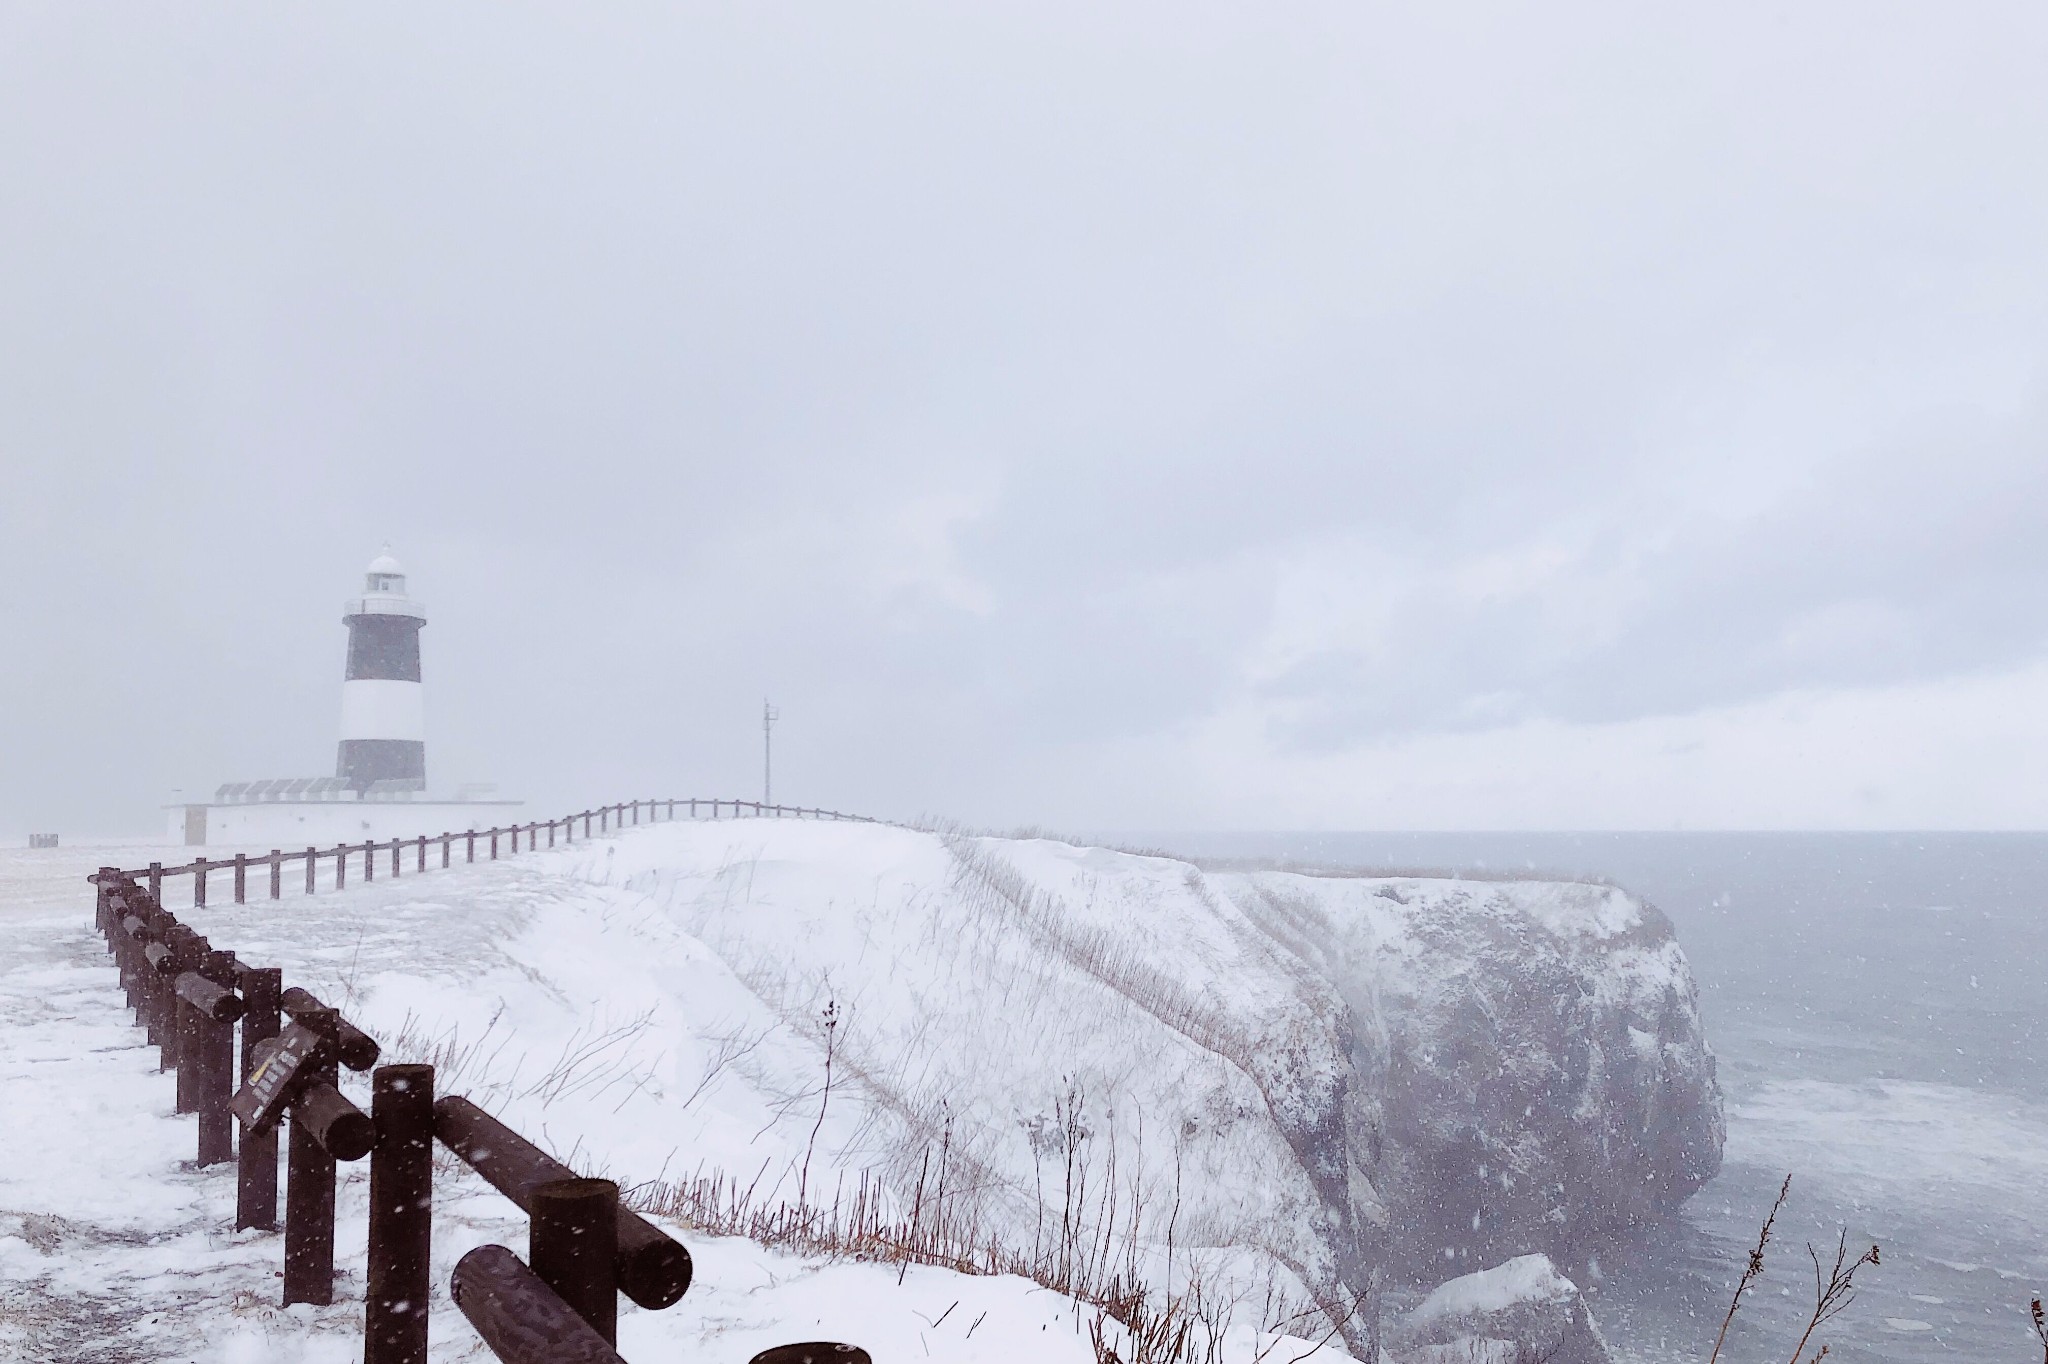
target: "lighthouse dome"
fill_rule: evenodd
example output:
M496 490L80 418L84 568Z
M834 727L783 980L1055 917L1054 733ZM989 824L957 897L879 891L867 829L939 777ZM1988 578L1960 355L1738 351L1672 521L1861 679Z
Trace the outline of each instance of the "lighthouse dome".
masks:
M366 573L366 591L373 593L389 593L404 595L406 588L405 571L400 563L390 552L390 548L387 544L381 553L369 563Z

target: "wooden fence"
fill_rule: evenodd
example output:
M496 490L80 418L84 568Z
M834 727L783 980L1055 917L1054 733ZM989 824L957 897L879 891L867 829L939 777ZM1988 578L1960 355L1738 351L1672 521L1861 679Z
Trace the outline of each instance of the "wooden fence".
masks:
M254 966L222 951L163 907L159 893L164 876L193 873L196 905L205 905L207 861L132 873L108 866L95 873L96 917L136 1020L159 1050L159 1070L176 1070L176 1110L197 1117L197 1165L237 1164L237 1229L278 1230L280 1132L289 1122L283 1224L283 1303L333 1303L337 1162L370 1159L364 1364L427 1364L434 1144L437 1140L529 1215L527 1259L498 1244L470 1251L452 1268L450 1296L492 1352L507 1364L625 1364L616 1351L617 1295L656 1311L680 1301L692 1278L687 1248L620 1203L612 1181L585 1179L460 1096L436 1096L431 1065L381 1065L377 1042L309 992L286 986L281 968ZM654 812L731 804L775 817L786 808L739 802L624 803L546 823L333 850L340 885L350 856L412 846L424 871L426 846L438 842L448 866L450 840L488 836L495 857L500 836L526 834L532 848L542 827L570 838L579 819L587 838ZM763 1351L750 1364L872 1364L865 1350L835 1342L805 1342ZM339 1070L372 1071L370 1113L364 1113L338 1089ZM275 898L284 854L234 863L239 901L248 865L268 865ZM852 818L807 810L800 817Z
M165 882L180 876L191 876L192 907L206 907L214 877L231 877L234 904L247 902L251 871L267 875L267 899L282 899L287 864L303 863L303 892L314 894L322 881L321 864L327 863L334 889L346 888L352 863L363 881L375 881L382 863L389 878L404 874L409 859L414 874L427 872L435 861L443 869L453 865L458 847L463 863L500 859L502 847L511 853L538 849L544 832L548 848L575 841L599 836L632 825L689 819L780 818L877 823L873 817L810 808L721 799L681 798L624 802L545 821L358 843L212 859L199 857L189 864L167 866L157 862L121 874L146 880L150 896L161 904ZM378 809L404 808L377 804Z

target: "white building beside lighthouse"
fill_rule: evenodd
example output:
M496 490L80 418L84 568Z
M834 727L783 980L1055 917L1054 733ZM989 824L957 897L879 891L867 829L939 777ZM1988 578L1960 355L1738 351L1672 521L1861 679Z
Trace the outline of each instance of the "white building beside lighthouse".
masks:
M437 795L428 790L420 635L427 621L423 605L409 595L405 570L387 547L367 567L362 591L344 604L342 622L349 630L343 672L339 739L334 776L225 783L205 802L182 801L171 806L170 836L185 843L288 849L491 827L506 823L520 802L487 798L490 786L474 785Z

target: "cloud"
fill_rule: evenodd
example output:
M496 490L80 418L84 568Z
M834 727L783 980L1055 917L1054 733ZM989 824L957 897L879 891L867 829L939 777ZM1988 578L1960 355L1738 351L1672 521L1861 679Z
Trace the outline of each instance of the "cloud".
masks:
M623 6L586 14L367 5L320 13L13 11L0 28L0 571L15 588L0 671L0 824L134 823L172 788L323 766L331 753L341 594L379 541L395 539L436 612L427 637L435 770L572 800L680 784L725 795L756 780L760 697L782 704L788 779L820 804L1056 822L1178 808L1221 726L1249 792L1309 761L1364 767L1387 746L1467 743L1511 761L1524 732L1588 733L2024 670L2042 655L2043 374L2048 372L2048 180L2019 174L2048 130L2034 85L2048 17L2019 3L1954 12L1830 3L1805 8L1245 7L871 6L857 12ZM1639 799L1689 809L1693 788L1648 758L1665 785Z

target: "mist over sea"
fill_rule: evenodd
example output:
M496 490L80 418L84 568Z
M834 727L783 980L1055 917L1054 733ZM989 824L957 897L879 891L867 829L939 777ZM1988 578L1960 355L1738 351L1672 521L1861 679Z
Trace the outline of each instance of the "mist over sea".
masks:
M1473 834L1142 834L1119 839L1200 857L1272 859L1323 868L1358 867L1602 877L1631 889L1669 915L1701 986L1703 1012L1728 1102L1729 1136L1723 1173L1689 1201L1677 1221L1603 1253L1587 1287L1616 1353L1643 1364L1704 1359L1742 1261L1784 1173L1795 1177L1760 1290L1746 1304L1723 1360L1785 1359L1812 1303L1805 1243L1880 1243L1884 1264L1866 1272L1858 1302L1826 1332L1834 1360L2035 1360L2041 1349L2026 1321L2027 1299L2048 1286L2048 834Z

